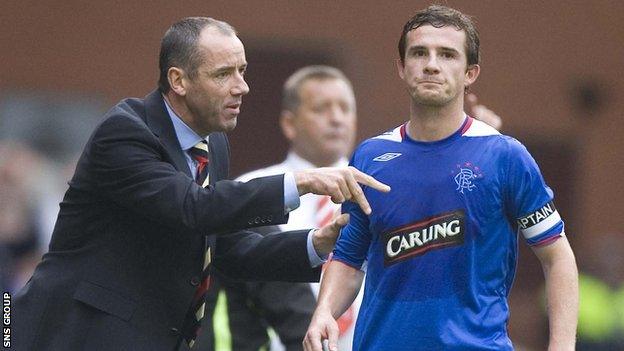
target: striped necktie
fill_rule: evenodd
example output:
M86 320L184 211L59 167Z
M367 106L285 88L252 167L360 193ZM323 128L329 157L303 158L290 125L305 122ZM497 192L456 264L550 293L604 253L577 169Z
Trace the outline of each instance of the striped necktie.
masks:
M197 167L195 176L196 182L203 187L206 187L209 183L209 171L208 173L209 155L208 146L206 141L202 140L192 147L188 152L197 164Z
M319 198L317 203L316 214L317 225L319 228L328 224L332 221L334 214L338 207L338 205L334 204L331 200L329 196L323 196ZM355 319L355 315L353 306L350 306L337 320L338 325L339 329L339 335L342 336L353 324ZM324 265L323 268L324 269L326 265Z
M210 285L209 265L211 261L211 250L206 241L203 266L200 282L193 297L192 303L185 321L182 334L189 347L192 348L200 331L202 319L204 318L206 294ZM189 153L197 164L195 178L196 183L204 187L209 186L209 155L207 142L202 140L190 149Z

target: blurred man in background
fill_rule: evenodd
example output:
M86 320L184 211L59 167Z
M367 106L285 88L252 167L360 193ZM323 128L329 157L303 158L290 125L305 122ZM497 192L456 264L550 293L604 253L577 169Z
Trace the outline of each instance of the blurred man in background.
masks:
M287 78L283 88L280 124L283 133L290 144L290 149L284 162L242 175L237 179L245 181L259 177L318 167L337 166L346 166L355 141L357 116L355 96L351 82L341 71L333 67L319 65L303 67ZM272 333L266 329L271 327L276 333L271 341L271 350L302 350L301 342L311 318L318 293L319 284L270 282L264 283L239 283L220 278L221 289L218 295L213 297L217 306L213 316L214 340L199 340L203 350L258 350L269 343ZM291 212L288 223L278 227L282 230L294 230L312 227L321 227L329 221L339 206L331 202L327 197L309 194L301 196L301 204L299 208ZM354 328L362 294L358 294L354 302L338 320L339 333L338 342L339 350L351 350ZM467 97L467 107L470 114L498 128L502 125L501 118L486 107L479 104L475 95L470 93Z

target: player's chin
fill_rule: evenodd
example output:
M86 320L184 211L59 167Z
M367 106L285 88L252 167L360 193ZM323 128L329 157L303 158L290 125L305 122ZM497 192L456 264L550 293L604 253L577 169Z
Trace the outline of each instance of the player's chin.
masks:
M417 93L413 95L415 101L422 105L429 106L433 106L431 107L437 106L439 107L444 106L448 103L448 99L440 94L436 93Z

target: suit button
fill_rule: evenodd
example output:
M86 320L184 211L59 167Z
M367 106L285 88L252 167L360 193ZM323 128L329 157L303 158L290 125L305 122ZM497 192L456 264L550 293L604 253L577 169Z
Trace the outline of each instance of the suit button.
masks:
M190 281L190 284L194 286L198 286L200 282L200 278L197 276L193 276Z
M180 333L178 329L174 327L172 327L171 329L170 327L170 332L175 335L179 335Z

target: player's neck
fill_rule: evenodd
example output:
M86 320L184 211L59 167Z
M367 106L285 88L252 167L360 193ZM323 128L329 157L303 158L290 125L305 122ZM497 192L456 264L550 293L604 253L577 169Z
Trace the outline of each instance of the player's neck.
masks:
M407 132L410 138L419 141L423 141L427 142L441 140L451 135L460 127L464 120L463 98L456 103L452 103L442 107L434 106L426 106L412 103L410 114L410 121L407 127Z

